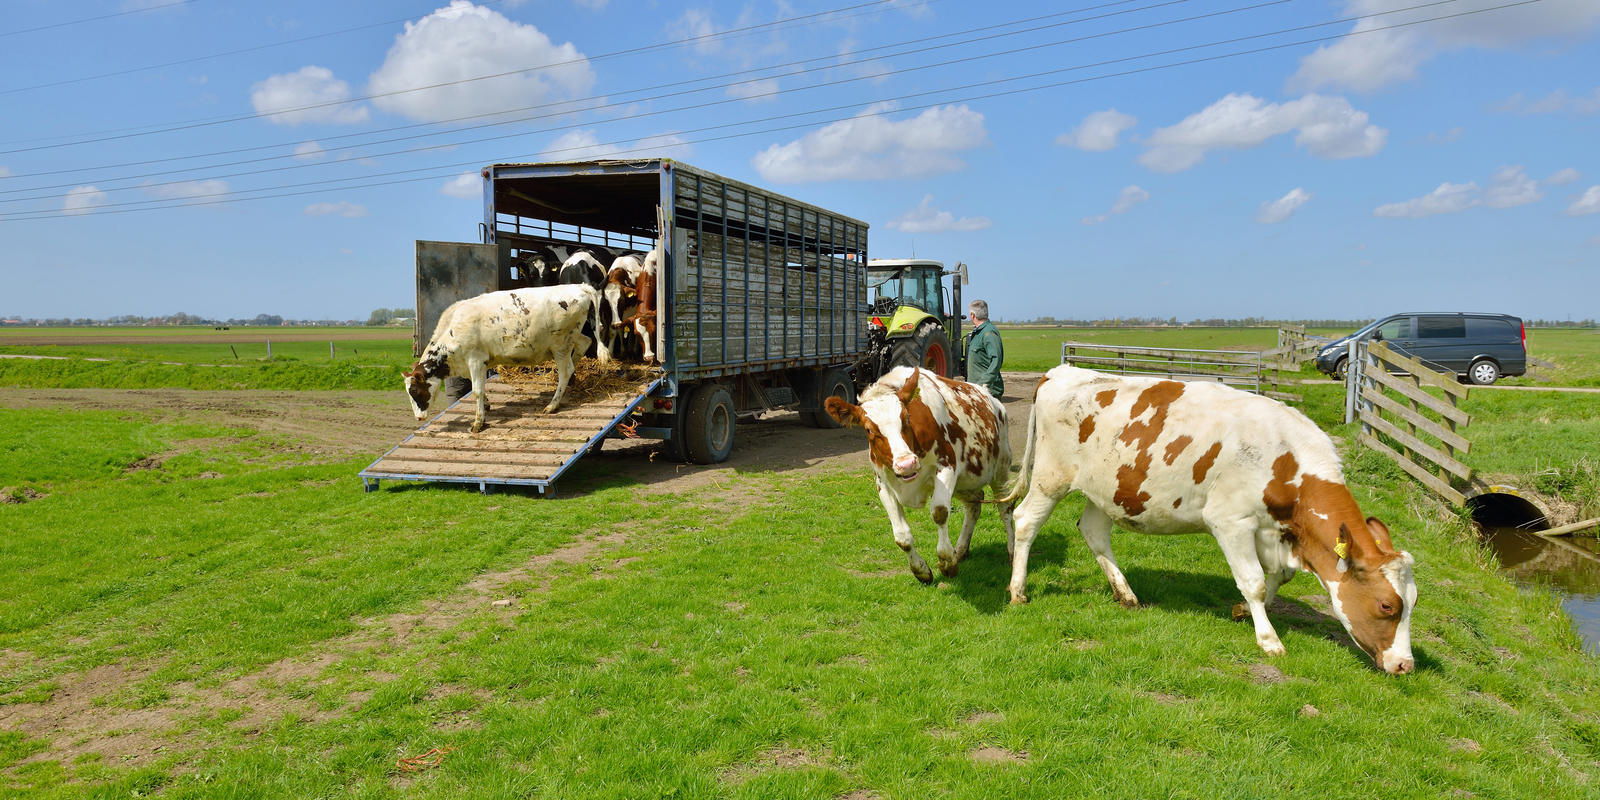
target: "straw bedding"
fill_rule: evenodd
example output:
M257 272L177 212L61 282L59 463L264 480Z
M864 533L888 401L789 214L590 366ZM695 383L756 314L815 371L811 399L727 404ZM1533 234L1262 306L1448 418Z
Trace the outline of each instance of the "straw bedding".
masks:
M602 367L594 359L579 359L562 401L564 406L602 400L616 394L640 394L662 373L661 369L641 364L614 362ZM553 364L535 367L511 366L498 368L498 372L505 383L520 393L539 394L553 393L557 383L557 373Z

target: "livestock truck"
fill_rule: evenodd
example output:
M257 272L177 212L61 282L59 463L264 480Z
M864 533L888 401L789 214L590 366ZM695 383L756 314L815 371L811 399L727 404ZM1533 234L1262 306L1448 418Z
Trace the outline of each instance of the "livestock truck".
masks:
M868 223L672 160L658 159L493 164L482 169L484 208L478 243L416 241L416 354L425 347L441 314L451 303L484 293L529 285L529 276L518 273L526 254L545 248L602 247L614 251L662 249L655 310L658 371L640 391L543 414L522 411L502 384L489 393L500 407L484 435L468 434L454 405L361 473L370 491L384 478L477 483L483 492L498 484L530 485L545 493L571 464L612 437L661 438L673 459L702 464L722 462L731 453L740 417L792 409L808 427L838 427L821 406L830 395L853 401L859 391L897 364L917 364L948 376L962 373L960 291L967 268L946 271L937 260L869 260Z

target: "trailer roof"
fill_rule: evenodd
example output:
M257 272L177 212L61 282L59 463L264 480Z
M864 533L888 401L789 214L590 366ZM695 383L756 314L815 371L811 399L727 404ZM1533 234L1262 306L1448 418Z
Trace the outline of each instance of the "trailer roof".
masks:
M640 183L646 175L650 181L656 180L655 175L665 170L676 170L723 183L727 186L773 198L870 229L867 222L766 189L723 176L673 159L654 158L650 159L494 163L484 169L497 174L503 170L514 173L503 177L582 178L560 194L571 194L572 205L566 205L554 199L542 198L531 203L540 206L539 215L549 218L553 210L557 216L569 215L575 218L589 209L585 201L593 199L591 193L582 187L599 179L611 188ZM654 201L648 212L647 226L654 224Z

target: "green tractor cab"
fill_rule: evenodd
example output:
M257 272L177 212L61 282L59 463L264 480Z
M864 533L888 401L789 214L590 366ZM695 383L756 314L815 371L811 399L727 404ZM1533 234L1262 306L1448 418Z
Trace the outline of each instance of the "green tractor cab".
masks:
M953 270L945 270L943 262L917 259L875 259L868 262L868 286L872 293L870 298L869 347L877 364L876 374L881 374L896 366L920 366L947 378L965 373L964 352L957 345L961 340L961 286L967 283L967 267L961 263ZM944 276L954 276L949 287L944 286Z

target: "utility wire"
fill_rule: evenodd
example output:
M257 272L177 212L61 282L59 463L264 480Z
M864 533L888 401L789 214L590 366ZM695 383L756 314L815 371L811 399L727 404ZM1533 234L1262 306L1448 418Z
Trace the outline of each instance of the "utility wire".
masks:
M1522 0L1517 2L1375 28L1307 39L1125 71L934 102L917 106L862 113L823 121L812 121L765 129L685 141L679 144L699 144L778 132L849 120L931 108L939 106L1021 94L1285 49L1533 4L1542 0ZM326 187L301 191L202 201L192 198L137 201L95 207L83 214L126 213L176 207L215 205L252 200L299 196L328 191ZM290 188L448 169L452 171L417 177L336 187L341 190L368 188L432 180L457 175L460 167L481 165L480 160L391 172L378 175L271 187L203 196L212 197L239 195ZM1131 61L1275 35L1274 32L1179 48L1010 78L986 81L959 87L922 92L890 99L901 99L964 89L995 85L1047 75ZM0 222L72 216L63 211L41 210L0 217ZM708 127L704 131L754 124L775 119L821 113L824 109ZM554 152L585 150L602 145L584 146L509 157L500 162L550 155ZM614 160L616 156L661 149L658 144L613 151L604 160ZM1375 16L1412 10L1408 8L1365 16Z
M244 120L360 102L367 100L451 86L572 65L642 54L661 50L676 49L713 40L737 38L754 34L765 28L780 29L788 27L798 27L797 23L808 20L815 21L820 18L869 7L874 10L844 17L849 18L876 13L889 8L898 0L874 0L872 2L796 17L663 43L576 59L466 79L328 102L240 115L225 115L191 120L158 130L44 146L4 151L0 151L0 155L35 150L74 146L137 136L149 135ZM146 128L151 126L135 126L131 128L116 129L76 135L96 136ZM3 143L7 145L41 140L35 139ZM482 6L504 0L487 0ZM375 27L394 23L387 22L365 27ZM929 4L943 0L924 0ZM47 139L68 138L59 136ZM241 52L262 48L250 48Z
M197 2L197 0L177 0L165 4L135 9L89 18L51 24L32 28L0 33L0 38L53 29L156 10Z
M630 120L740 103L755 99L876 79L886 75L901 74L1025 52L1234 13L1283 4L1295 0L1270 0L1266 3L1190 17L997 52L977 55L868 75L859 76L741 97L728 98L631 115ZM368 155L373 158L414 153L519 137L582 128L583 122L525 131L402 149ZM200 167L192 167L104 179L108 181L122 181L293 158L293 153ZM213 180L282 171L324 167L328 163L308 163L210 176ZM439 134L429 133L335 147L325 152L424 138ZM528 117L470 127L460 130L473 130L541 119L548 115ZM149 183L138 187L114 187L106 191L124 191L132 189L173 185L190 182L185 180ZM0 191L0 195L71 186L81 181L13 190ZM1347 22L1352 19L1340 19L1263 35L1272 35ZM60 197L65 195L33 195L26 197L0 200L4 203ZM702 89L662 95L651 100L708 90ZM601 110L624 104L611 103L593 109ZM1432 6L1457 0L1437 0Z
M932 46L922 46L932 41L1072 14L1125 4L1133 0L1119 0L1113 3L1033 18L859 50L849 54L853 56L901 47L919 46L914 50L840 62L837 55L820 56L781 64L732 72L719 75L608 93L607 97L619 97L721 79L790 68L819 61L828 62L826 69L837 69L883 58L922 53L1033 32L1178 4L1190 0L1171 0L1142 7L1065 22L1061 22ZM437 121L320 138L324 141L371 136L380 134L486 118L501 118L495 122L455 128L445 132L452 134L540 119L553 114L544 114L514 119L503 119L507 115L562 106L580 106L600 98L584 97ZM16 174L12 178L36 177L141 166L294 146L298 142L284 142L230 150L96 166ZM114 178L103 180L125 180L294 157L292 153L256 159ZM765 79L747 79L686 90L661 94L633 100L626 103L652 102L673 97L726 88ZM356 144L322 149L328 152L440 135L441 131L409 136L363 142ZM1294 0L1272 0L1264 4L1155 24L1154 26L1173 24L1243 10L1247 10L1286 3ZM580 107L557 113L563 114L578 110L594 111L626 105L618 101L598 106ZM789 76L821 71L813 67L783 74ZM5 194L55 187L51 186L36 186L29 189L0 191ZM872 75L872 79L905 71L892 70ZM1001 55L1038 47L1004 51ZM1068 43L1079 40L1073 39L1053 44ZM742 96L738 101L749 100Z

